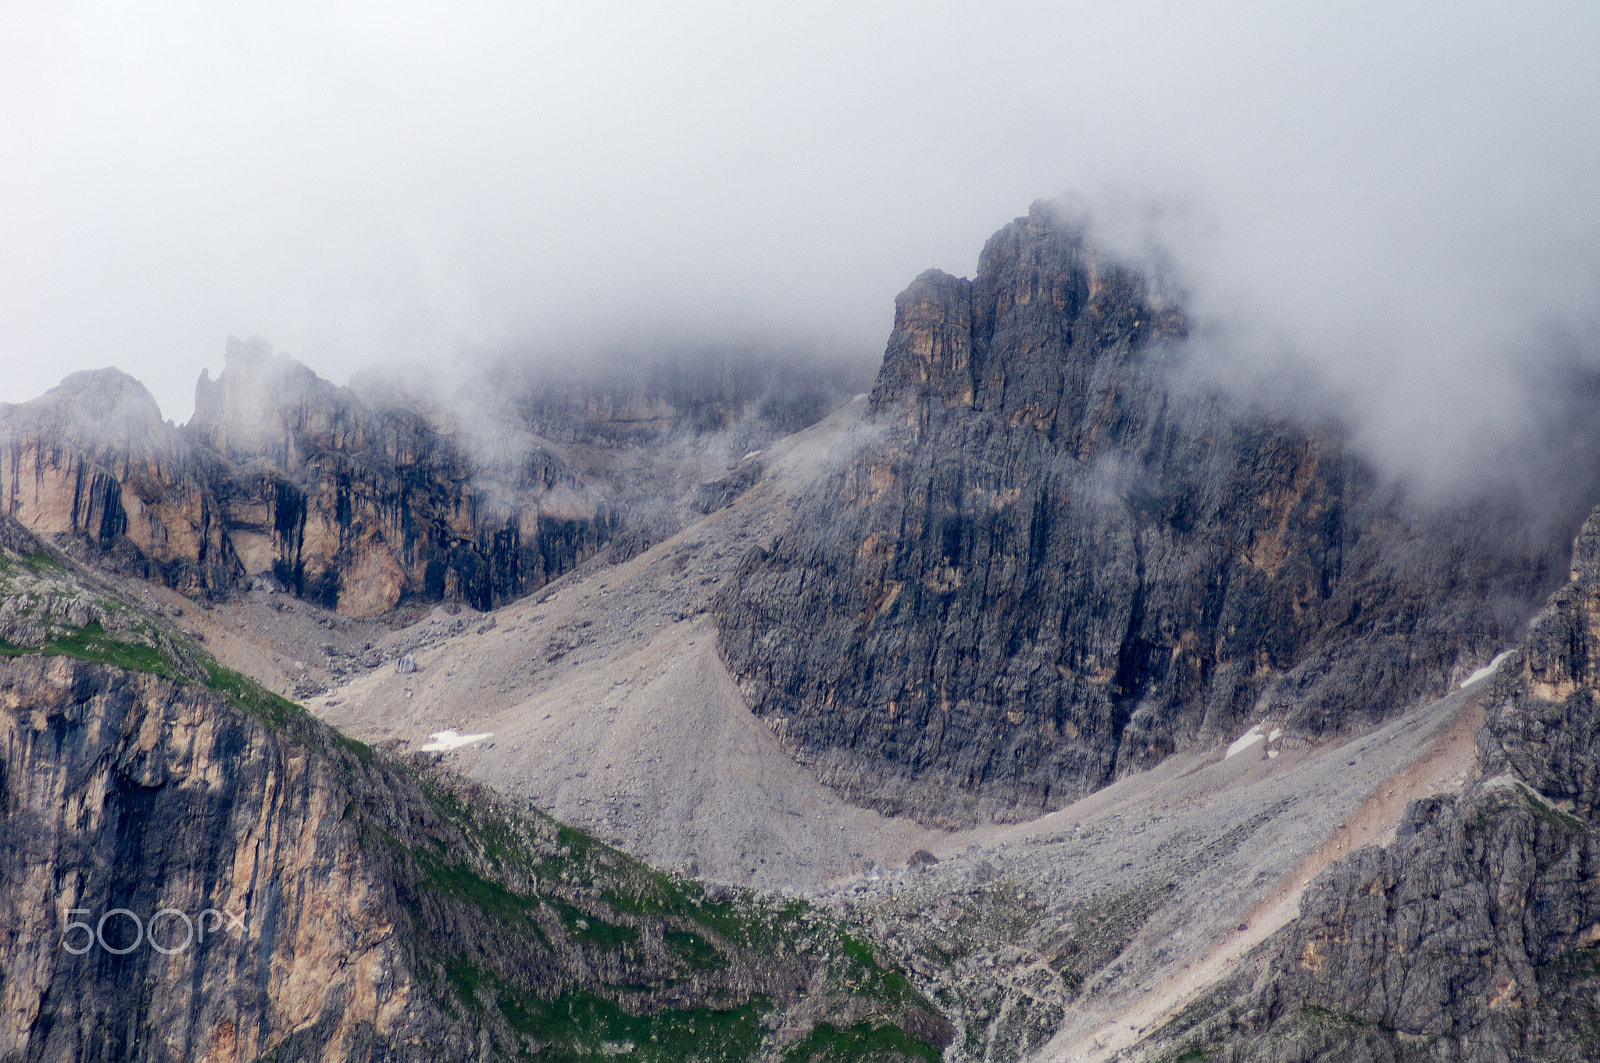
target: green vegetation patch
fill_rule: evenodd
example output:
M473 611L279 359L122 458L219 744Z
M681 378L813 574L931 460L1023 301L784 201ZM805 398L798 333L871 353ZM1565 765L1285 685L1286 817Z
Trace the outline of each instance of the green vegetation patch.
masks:
M1581 819L1571 814L1563 812L1545 801L1542 797L1519 783L1516 787L1516 791L1525 806L1537 816L1552 825L1563 834L1586 834L1589 826Z
M42 575L48 573L63 573L67 571L66 567L46 550L40 549L21 557L22 564L31 572L37 575Z
M188 681L180 672L175 661L160 649L146 644L123 641L114 638L95 620L80 629L60 636L45 644L41 651L47 656L68 656L87 661L107 664L133 671L151 673L181 684Z
M46 656L66 656L94 663L103 663L128 670L155 674L180 684L188 683L173 658L155 646L115 638L96 620L83 627L66 631L39 647L24 647L0 640L0 656L15 656L36 653Z
M553 1000L543 1001L496 978L496 1005L513 1030L540 1041L539 1059L562 1063L622 1057L654 1063L742 1063L754 1056L763 1036L761 1017L770 1005L760 997L736 1008L723 1011L707 1009L665 1009L643 1017L630 1014L612 1001L588 992L570 991Z
M926 1060L930 1063L939 1063L940 1055L932 1046L912 1038L898 1027L890 1024L876 1026L862 1022L841 1030L824 1021L816 1025L809 1033L786 1052L784 1058L785 1063L853 1063L865 1059L905 1058Z
M664 986L676 985L674 970L714 981L743 957L764 956L779 962L802 962L801 954L824 960L823 1015L843 1007L858 1025L814 1034L808 1051L819 1059L876 1057L938 1060L937 1049L905 1033L898 1023L913 1014L933 1011L900 969L879 962L869 941L852 936L801 900L770 901L736 888L712 893L696 881L666 874L536 810L504 807L452 787L447 780L418 779L424 794L467 851L449 856L445 847L416 851L389 840L418 862L423 887L439 895L466 901L490 917L555 934L555 920L572 943L588 949L622 951L625 962L644 962L644 982L570 988L556 1000L537 999L512 970L492 961L470 977L455 960L445 966L454 993L475 993L478 1006L499 1010L511 1029L539 1043L538 1058L563 1061L618 1056L661 1061L749 1059L766 1036L760 1020L772 1004L731 1006L743 993L712 989L699 1010L666 1010L639 1016ZM678 962L664 970L642 950L653 933Z
M443 961L447 981L457 997L475 1014L481 1016L485 1011L478 994L486 973L481 970L463 957L446 957Z
M1551 966L1551 970L1558 974L1563 981L1590 978L1600 976L1600 949L1586 948L1568 951L1557 959Z
M719 970L727 966L727 961L715 945L703 937L690 931L674 930L669 929L664 932L664 938L669 949L681 957L690 969L696 971L712 971Z
M547 903L556 910L569 934L574 939L582 943L605 949L611 949L638 942L638 932L634 928L611 923L597 917L588 915L572 905L557 898L549 898Z
M1304 1004L1295 1012L1295 1019L1300 1025L1317 1029L1337 1031L1371 1030L1387 1034L1395 1033L1393 1028L1383 1023L1367 1019L1354 1013L1314 1004Z
M369 745L347 735L335 728L329 728L335 742L358 759L363 765L370 765L373 757L373 750Z
M542 902L538 895L524 896L481 876L465 865L447 863L422 850L410 850L411 854L423 874L423 885L438 895L465 901L481 911L507 919L530 920L537 912Z
M291 723L307 719L309 715L302 707L272 692L253 680L207 658L204 664L207 675L206 687L222 696L241 710L276 727L281 728Z

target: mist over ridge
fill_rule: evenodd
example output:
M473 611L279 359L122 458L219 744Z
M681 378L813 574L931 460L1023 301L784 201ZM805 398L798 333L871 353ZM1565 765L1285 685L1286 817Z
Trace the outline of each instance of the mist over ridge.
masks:
M0 928L0 1058L165 1063L180 1059L754 1063L1513 1063L1594 1058L1600 1022L1600 11L1594 0L1393 5L1376 0L750 3L282 0L270 5L4 0L0 18Z
M451 10L298 5L222 13L184 2L135 16L110 4L10 5L0 17L0 141L10 146L1 184L0 401L29 399L74 369L113 362L147 383L169 418L186 421L196 368L217 363L222 336L262 334L337 384L370 365L422 362L440 367L511 351L589 351L664 330L705 342L746 333L837 349L876 364L894 295L929 265L970 276L973 247L1034 199L1077 191L1104 217L1129 211L1167 246L1199 320L1217 322L1215 376L1241 390L1267 390L1290 375L1314 382L1374 454L1427 483L1459 481L1552 416L1553 392L1595 361L1600 125L1595 109L1600 13L1580 2L1526 10L1491 3L1402 11L1374 4L1313 5L1290 13L1241 0L1202 8L1151 2L1084 9L833 6L766 12L609 4L557 15L489 1Z

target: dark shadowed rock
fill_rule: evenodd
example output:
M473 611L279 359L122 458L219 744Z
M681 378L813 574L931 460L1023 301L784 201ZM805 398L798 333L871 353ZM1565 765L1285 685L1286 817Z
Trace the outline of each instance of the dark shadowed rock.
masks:
M1596 736L1600 731L1600 564L1599 510L1585 525L1574 552L1573 581L1557 593L1533 623L1526 647L1502 667L1493 682L1478 739L1479 779L1459 797L1435 796L1412 802L1391 846L1361 850L1334 865L1307 890L1298 920L1270 939L1260 960L1160 1031L1153 1053L1210 1052L1206 1058L1267 1063L1309 1060L1530 1061L1595 1059L1600 1047L1600 832L1596 828Z
M1030 817L1189 746L1233 738L1252 722L1272 719L1292 734L1313 734L1378 720L1430 695L1516 638L1526 617L1562 574L1564 546L1531 540L1514 505L1483 502L1445 512L1417 507L1346 447L1336 426L1296 424L1180 385L1186 326L1180 310L1041 204L989 240L972 281L930 270L897 298L895 326L864 422L769 551L753 551L716 607L722 651L753 708L819 777L864 804L943 825Z

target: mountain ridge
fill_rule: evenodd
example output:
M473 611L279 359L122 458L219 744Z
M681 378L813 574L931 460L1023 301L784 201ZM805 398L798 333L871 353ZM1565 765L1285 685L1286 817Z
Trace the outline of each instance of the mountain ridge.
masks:
M1186 358L1182 312L1149 295L1145 278L1092 249L1080 227L1041 202L986 243L974 280L928 271L898 298L895 325L854 451L798 503L798 517L769 550L752 552L716 606L722 652L750 703L802 761L856 801L945 827L1034 816L1183 749L1230 739L1257 721L1302 738L1377 722L1436 695L1507 644L1565 570L1564 545L1528 537L1528 514L1512 500L1437 508L1415 505L1348 446L1337 430L1241 407L1221 394L1175 397L1168 381Z
M161 619L84 582L82 572L0 515L0 594L62 618L54 639L33 647L5 644L0 666L0 908L10 931L0 946L0 1058L357 1060L590 1056L614 1042L647 1059L760 1058L810 1063L842 1050L857 1058L931 1061L950 1034L946 1020L867 947L804 905L663 875L520 802L504 800L422 760L399 759L347 738L174 638ZM116 638L69 606L88 601L123 628Z
M199 377L194 417L182 427L163 422L154 401L135 379L112 369L75 374L37 400L0 407L0 501L27 526L74 544L87 560L161 582L191 596L220 597L262 581L352 617L381 617L403 604L447 601L483 610L536 590L572 567L606 550L625 557L681 526L697 484L724 470L719 460L702 476L704 450L757 449L784 426L809 423L840 400L832 376L805 386L783 382L781 365L741 371L722 363L674 374L668 364L642 392L606 378L570 383L564 400L541 405L509 380L497 388L498 417L523 407L532 428L471 424L436 396L420 396L381 378L364 378L360 390L334 385L260 340L229 341L221 375ZM731 480L705 497L723 502L747 485ZM703 432L729 436L714 446Z

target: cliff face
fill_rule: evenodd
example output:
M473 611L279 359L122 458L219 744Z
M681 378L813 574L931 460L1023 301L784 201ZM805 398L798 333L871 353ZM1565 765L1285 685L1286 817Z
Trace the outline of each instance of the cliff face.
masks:
M107 559L191 594L228 583L241 571L202 463L177 428L162 420L155 402L137 381L113 369L72 374L45 396L25 404L0 406L0 495L5 511L38 533L83 538Z
M0 1060L484 1060L532 1055L571 1059L622 1050L651 1061L788 1057L808 1061L838 1050L883 1061L933 1057L950 1032L943 1018L864 948L804 905L766 906L745 894L668 878L524 806L512 805L417 763L395 761L346 739L199 654L178 662L160 638L136 646L88 625L30 652L6 643L0 658ZM91 595L54 554L34 578L23 534L0 536L7 594L36 595L43 580L58 598ZM148 632L158 621L146 616L128 630ZM144 672L104 662L133 659Z
M854 448L818 481L770 552L751 555L717 608L722 650L754 709L826 781L868 805L942 824L1035 815L1190 744L1228 738L1262 719L1305 735L1395 713L1516 637L1522 620L1550 586L1553 551L1525 543L1514 513L1485 505L1442 514L1410 506L1342 445L1336 433L1239 409L1218 397L1177 390L1184 320L1136 274L1087 246L1079 232L1041 204L988 241L973 281L928 272L897 299L895 327Z
M503 420L488 426L378 380L357 389L335 386L262 342L230 340L222 374L197 384L195 416L181 428L166 422L140 383L114 370L75 374L38 400L0 407L0 497L6 511L33 530L78 544L84 558L165 583L190 595L221 594L261 579L332 609L356 616L378 616L406 599L460 601L481 610L530 592L605 549L624 557L672 533L698 510L747 486L720 478L739 456L818 418L842 398L840 372L802 379L782 365L721 359L577 371L563 377L522 376L513 365L491 371L475 399ZM717 482L709 494L695 489L704 479Z
M452 1023L416 984L416 971L396 939L397 897L360 853L358 824L343 817L350 795L325 760L281 741L264 725L215 709L214 695L61 657L24 659L0 666L0 742L6 750L0 893L10 929L1 999L0 1058L230 1059L258 1057L309 1023L324 1037L324 1048L305 1059L370 1058L374 1041L396 1047L425 1034L447 1038ZM104 914L120 907L136 914L154 935L118 956L136 940L133 919L115 914L105 925L106 948L82 929L62 937L69 920L97 928ZM206 938L168 957L151 945L177 949L191 933L179 915L150 920L162 908L182 912ZM202 918L208 908L230 914Z
M197 448L215 457L215 492L245 573L266 573L298 595L354 615L371 616L389 610L406 595L466 602L480 609L536 588L598 549L609 531L603 509L585 498L578 477L547 452L537 453L499 504L492 504L474 483L475 469L456 440L442 434L419 412L397 405L371 408L350 391L323 381L307 368L258 344L233 344L219 380L203 376L196 390L196 413L185 432ZM549 507L543 498L559 486L567 488L565 504Z
M233 342L219 380L201 377L194 419L181 429L165 422L143 386L115 370L75 374L38 400L0 409L0 494L9 513L32 530L81 543L85 558L163 582L188 594L219 594L263 577L302 597L359 617L382 614L407 597L464 602L480 609L531 591L603 547L617 520L588 493L576 474L550 451L529 447L517 467L499 477L493 499L475 484L476 469L457 444L417 412L399 405L375 408L261 344Z
M1298 919L1273 939L1257 967L1181 1016L1162 1036L1222 1060L1575 1060L1596 1058L1600 1021L1600 772L1600 515L1598 510L1577 539L1572 583L1557 593L1533 623L1526 646L1502 666L1493 683L1478 740L1479 780L1458 798L1436 797L1411 803L1394 845L1358 851L1333 867L1307 890Z

